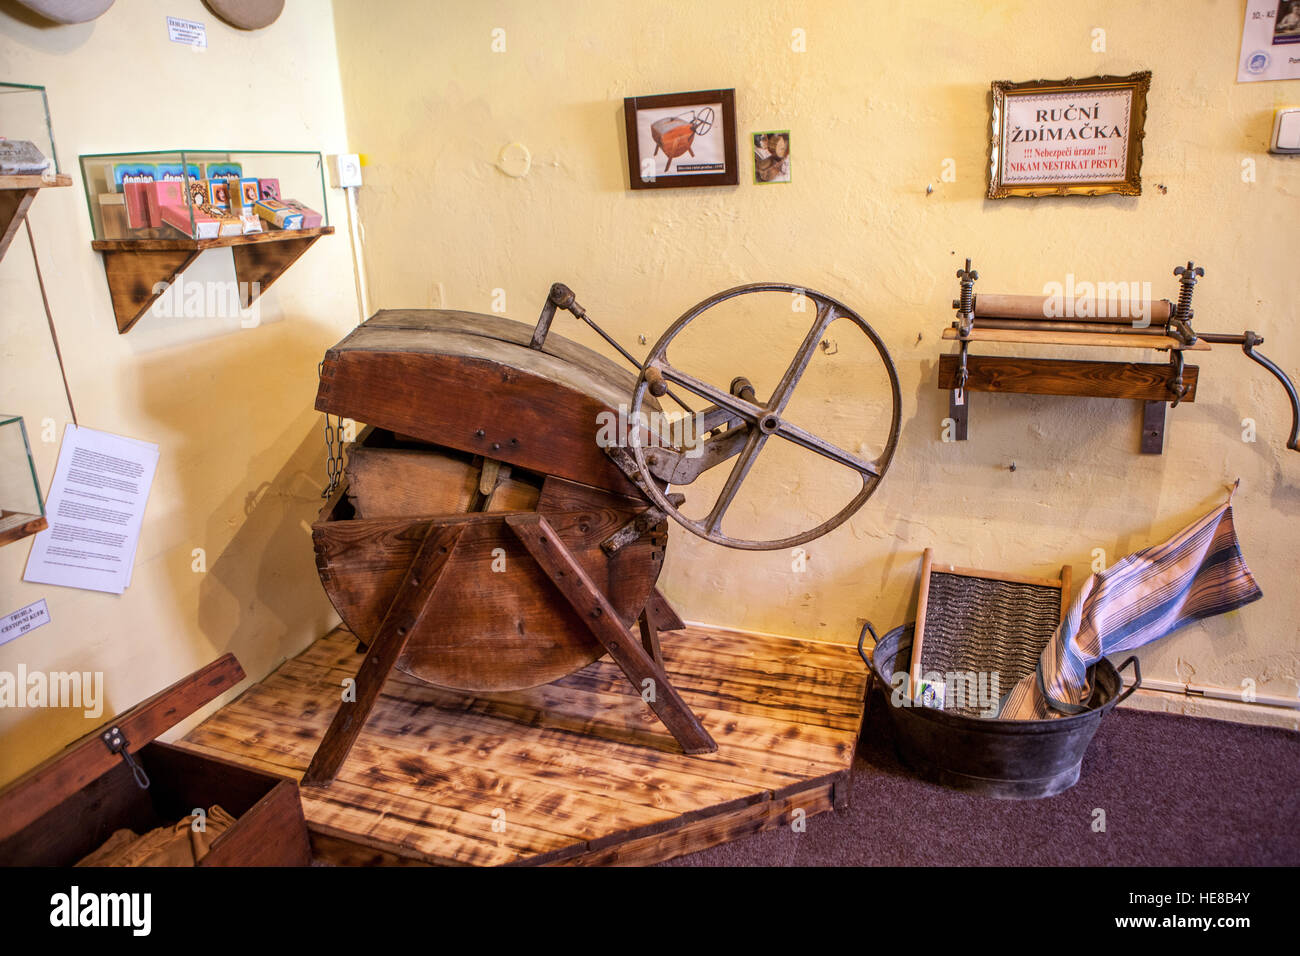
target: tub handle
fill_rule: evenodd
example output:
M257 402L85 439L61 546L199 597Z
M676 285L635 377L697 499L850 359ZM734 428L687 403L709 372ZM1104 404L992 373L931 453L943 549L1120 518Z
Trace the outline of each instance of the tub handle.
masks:
M1116 670L1117 674L1121 672L1131 664L1134 672L1134 680L1119 696L1116 701L1116 705L1122 702L1141 686L1142 682L1140 664L1137 657L1133 655L1120 664Z
M873 640L873 647L880 642L871 622L864 620L863 628L861 630L859 639L857 644L858 652L860 656L870 670L872 667L872 661L864 651L863 646L866 636L869 632Z

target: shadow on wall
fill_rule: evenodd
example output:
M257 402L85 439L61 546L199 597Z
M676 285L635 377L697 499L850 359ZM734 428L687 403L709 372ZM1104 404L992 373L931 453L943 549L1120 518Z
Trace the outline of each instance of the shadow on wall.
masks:
M261 454L250 461L245 474L247 491L234 493L213 516L207 530L211 539L221 533L222 518L241 493L244 522L214 562L210 562L199 589L198 627L218 649L235 653L251 677L258 679L287 657L295 655L339 622L321 586L316 570L310 527L322 504L320 496L324 471L324 442L315 415L301 417ZM255 482L279 461L279 469L271 479ZM282 449L294 449L284 459Z
M163 445L165 475L157 503L158 551L166 563L176 620L194 622L191 640L209 645L193 663L195 668L227 650L235 653L251 679L259 679L286 657L299 651L338 622L316 575L310 525L320 508L325 477L322 417L313 409L318 362L337 334L301 316L285 316L285 321L210 339L202 349L151 353L134 371L143 417L151 423L149 438Z

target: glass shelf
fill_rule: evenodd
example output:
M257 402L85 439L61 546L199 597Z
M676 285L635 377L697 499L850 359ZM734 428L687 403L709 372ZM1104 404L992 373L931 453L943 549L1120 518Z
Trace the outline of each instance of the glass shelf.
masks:
M20 416L0 414L0 545L7 544L43 530L47 527L42 497L23 420Z
M43 169L23 170L25 174L52 178L58 174L59 170L45 88L41 86L11 83L0 83L0 138L31 142L49 164Z
M94 238L97 242L116 240L196 240L235 239L269 233L309 233L313 230L330 231L321 152L219 149L198 150L180 149L81 155L79 159Z

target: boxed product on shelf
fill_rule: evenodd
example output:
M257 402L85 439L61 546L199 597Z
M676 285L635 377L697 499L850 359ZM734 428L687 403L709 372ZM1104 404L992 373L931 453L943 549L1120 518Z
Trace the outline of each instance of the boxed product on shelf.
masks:
M268 229L292 230L328 227L322 154L312 151L165 150L161 151L90 154L79 157L95 239L205 239L252 234ZM263 200L279 200L282 195L295 197L270 216L256 208ZM172 190L155 197L143 185L170 182L181 189L179 196Z

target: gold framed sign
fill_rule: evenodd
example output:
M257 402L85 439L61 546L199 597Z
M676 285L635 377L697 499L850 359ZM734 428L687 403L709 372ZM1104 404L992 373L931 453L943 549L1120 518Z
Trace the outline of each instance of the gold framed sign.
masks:
M1144 71L1125 76L1102 76L1058 81L992 82L989 198L1117 194L1140 195L1142 147L1151 71Z

